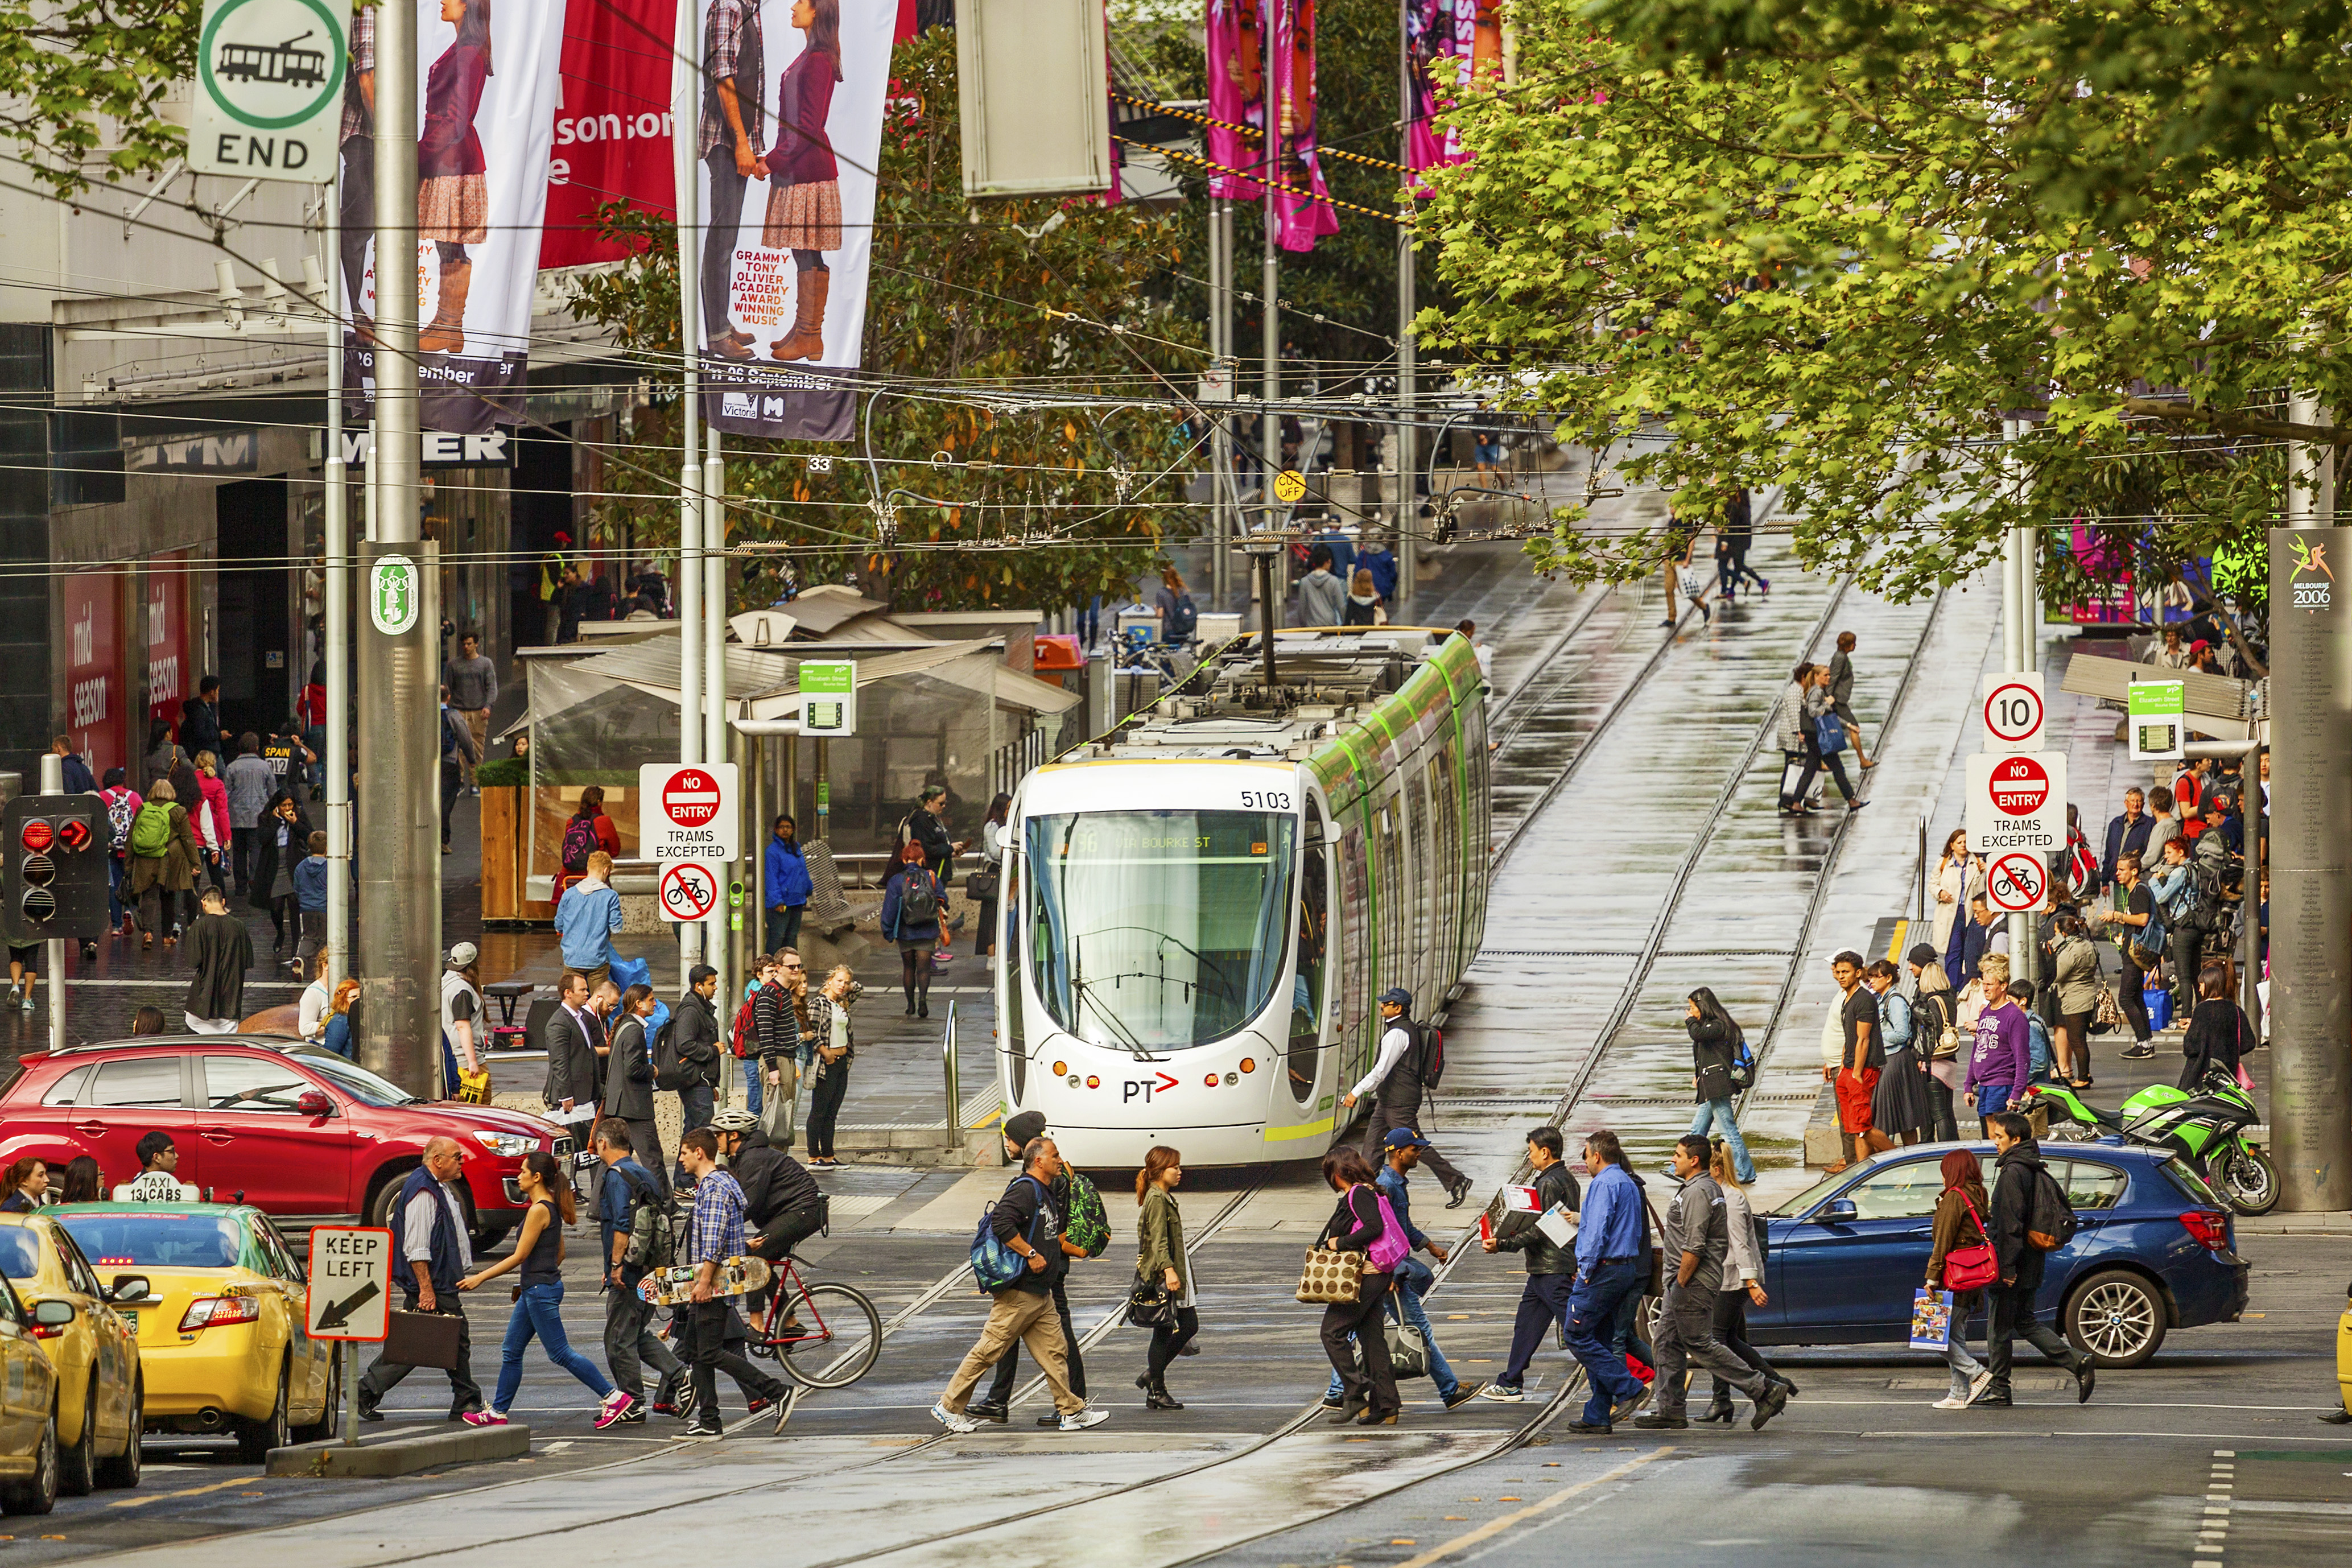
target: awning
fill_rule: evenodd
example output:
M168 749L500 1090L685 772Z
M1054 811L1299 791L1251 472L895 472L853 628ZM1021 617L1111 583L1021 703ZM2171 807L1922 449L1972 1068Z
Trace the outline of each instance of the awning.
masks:
M2185 713L2198 721L2191 727L2218 739L2248 739L2258 703L2258 688L2255 682L2083 654L2069 656L2061 689L2064 691L2126 704L2129 687L2136 681L2179 679L2182 683Z

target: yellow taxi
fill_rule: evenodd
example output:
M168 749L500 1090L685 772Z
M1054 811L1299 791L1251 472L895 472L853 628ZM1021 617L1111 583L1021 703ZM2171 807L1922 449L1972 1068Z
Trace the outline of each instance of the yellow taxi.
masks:
M118 1274L104 1283L51 1210L0 1215L0 1266L36 1320L29 1330L57 1373L59 1488L66 1495L85 1496L98 1487L136 1487L141 1475L142 1371L136 1327L116 1302L146 1295L147 1281L141 1274ZM51 1302L65 1304L70 1314L62 1323L43 1321L43 1307Z
M58 1398L58 1377L36 1336L36 1330L61 1328L72 1316L71 1309L58 1300L46 1303L37 1310L27 1306L6 1280L0 1280L0 1510L11 1514L47 1514L54 1508L59 1489Z
M2337 1342L2336 1369L2340 1402L2344 1415L2352 1417L2352 1287L2348 1287L2347 1306L2339 1321L2339 1331Z
M76 1204L48 1210L100 1270L136 1270L150 1285L144 1298L120 1303L133 1314L143 1372L146 1429L236 1437L242 1458L258 1462L271 1447L331 1436L338 1399L335 1345L306 1333L304 1273L263 1212L251 1206L157 1202Z

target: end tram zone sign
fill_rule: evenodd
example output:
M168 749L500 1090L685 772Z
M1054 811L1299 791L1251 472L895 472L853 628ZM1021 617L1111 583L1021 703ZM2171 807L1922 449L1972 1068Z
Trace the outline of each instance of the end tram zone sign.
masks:
M319 184L334 179L348 58L349 0L205 0L198 41L197 84L189 129L187 163L194 173Z
M2043 856L2058 853L2066 846L2067 758L2062 752L2008 754L1977 753L1967 758L1968 788L1966 826L1969 849L1995 860L2011 850Z
M740 858L738 766L734 763L641 764L639 788L640 817L638 855L660 865L682 861L715 865Z

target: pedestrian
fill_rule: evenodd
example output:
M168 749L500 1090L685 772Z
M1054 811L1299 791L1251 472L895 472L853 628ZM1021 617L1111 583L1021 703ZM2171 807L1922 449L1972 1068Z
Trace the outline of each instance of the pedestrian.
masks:
M2025 1017L2028 1033L2028 1061L2026 1085L2039 1084L2051 1077L2053 1058L2053 1045L2046 1023L2033 1005L2037 991L2031 982L2013 975L2007 984L2008 1000L2017 1007Z
M1078 1252L1063 1235L1066 1217L1052 1197L1051 1185L1064 1170L1053 1140L1040 1135L1032 1138L1022 1152L1020 1170L991 1213L990 1230L995 1238L1024 1260L1022 1277L991 1292L992 1306L979 1339L964 1357L930 1414L948 1431L969 1435L979 1424L966 1410L966 1402L982 1373L996 1365L1006 1349L1017 1341L1024 1344L1048 1381L1058 1416L1054 1425L1066 1433L1085 1430L1107 1419L1108 1412L1089 1406L1066 1376L1066 1358L1071 1341L1055 1307L1055 1288L1066 1275L1069 1256Z
M974 946L975 956L985 959L993 955L996 946L1001 883L1008 833L1012 795L1001 791L992 799L982 828L982 868L971 881L980 885L983 896L979 897L978 930Z
M1727 1205L1721 1189L1706 1171L1711 1151L1706 1138L1685 1134L1673 1150L1673 1170L1682 1185L1664 1215L1663 1245L1669 1271L1656 1339L1657 1355L1654 1412L1636 1418L1633 1425L1644 1429L1685 1429L1686 1370L1694 1364L1710 1371L1752 1401L1751 1429L1759 1430L1788 1405L1788 1392L1739 1357L1717 1339L1713 1329L1717 1295L1724 1287L1724 1268L1730 1248Z
M1412 1254L1423 1250L1444 1264L1451 1249L1425 1235L1412 1221L1410 1210L1409 1176L1430 1144L1412 1128L1398 1128L1388 1134L1373 1181L1410 1248L1394 1268L1387 1319L1412 1328L1422 1342L1429 1373L1445 1408L1451 1412L1479 1394L1483 1384L1462 1384L1444 1357L1425 1309L1426 1298L1435 1287L1434 1272ZM1343 1408L1344 1388L1336 1373L1323 1402L1326 1408ZM1569 1178L1566 1204L1570 1211L1575 1207L1573 1177Z
M254 879L249 885L248 902L270 915L275 933L273 952L285 950L290 941L299 941L299 910L292 874L305 855L313 829L298 798L290 790L281 788L268 801L261 821Z
M2111 887L2116 879L2116 867L2120 856L2126 853L2146 855L2148 837L2154 827L2154 820L2145 813L2145 794L2137 787L2126 791L2123 812L2110 820L2106 829L2102 867L2101 888Z
M1373 591L1381 604L1386 605L1393 599L1400 575L1400 564L1390 540L1381 536L1370 536L1354 557L1358 570L1370 572Z
M50 748L51 753L61 758L62 787L66 794L97 793L99 785L85 759L73 749L70 737L66 734L53 737Z
M558 978L558 1006L545 1023L547 1068L541 1098L552 1120L572 1122L581 1119L574 1114L577 1108L593 1108L596 1102L599 1079L595 1047L602 1035L589 1014L590 986L586 977L568 967Z
M1967 849L1965 827L1955 827L1948 836L1933 873L1934 901L1929 919L1929 941L1938 954L1946 950L1955 925L1967 910L1969 894L1980 889L1981 879Z
M1743 576L1754 583L1759 596L1769 596L1770 583L1748 564L1747 557L1754 539L1754 510L1752 494L1746 486L1738 489L1727 505L1720 532L1731 557L1731 569L1727 582L1735 589ZM1727 588L1725 596L1727 601L1731 595Z
M201 858L186 810L177 802L177 792L168 780L158 776L137 814L129 839L130 895L137 900L143 948L152 948L160 930L166 948L173 946L183 927L178 916L181 899L192 891Z
M1378 1004L1382 1022L1379 1051L1371 1068L1341 1099L1342 1108L1353 1109L1364 1096L1376 1095L1360 1150L1368 1171L1380 1156L1388 1133L1400 1127L1420 1127L1423 1096L1434 1065L1429 1057L1433 1046L1428 1028L1409 1018L1412 994L1402 987L1391 987L1381 994ZM1447 1208L1459 1207L1471 1191L1470 1180L1432 1145L1423 1158L1448 1194Z
M622 848L616 828L604 808L604 791L600 785L583 787L577 808L566 823L559 843L559 866L562 888L590 874L590 858L600 849L612 860L619 859Z
M1835 1064L1824 1066L1823 1078L1833 1084L1843 1142L1843 1158L1825 1172L1832 1174L1893 1143L1882 1131L1874 1136L1873 1112L1877 1087L1886 1061L1876 995L1862 984L1864 963L1857 953L1846 950L1832 958L1832 973L1841 994L1837 1010L1840 1055Z
M1170 1394L1164 1380L1170 1364L1198 1333L1199 1319L1176 1192L1183 1174L1181 1152L1165 1144L1150 1149L1135 1181L1139 1214L1137 1290L1155 1289L1166 1292L1171 1320L1153 1325L1145 1373L1135 1381L1145 1393L1147 1410L1181 1410L1185 1406Z
M455 1364L447 1373L453 1399L447 1417L457 1420L481 1408L482 1396L470 1370L470 1332L458 1289L474 1261L467 1232L469 1206L458 1189L467 1152L455 1139L437 1135L427 1142L419 1167L410 1172L390 1210L396 1282L407 1310L442 1313L457 1320L457 1347ZM382 1398L414 1369L408 1364L389 1362L380 1354L362 1379L354 1399L360 1420L380 1421Z
M2175 837L2166 840L2159 865L2149 884L2158 916L2166 932L2166 946L2172 977L2173 1010L2169 1029L2185 1029L2196 1002L2194 981L2203 938L2198 889L2188 862L2192 846L2186 838Z
M1941 962L1948 976L1955 985L1964 989L1976 979L1981 959L1990 952L2007 956L2009 939L2006 922L1993 908L1980 886L1968 896L1968 918L1956 924Z
M1974 1039L1966 1084L1966 1102L1986 1124L2021 1097L2030 1079L2031 1038L2025 1014L2006 994L2011 967L2005 955L1988 954L1979 973L1983 1000L1975 1022Z
M719 1152L744 1192L747 1252L780 1265L803 1242L825 1228L829 1219L829 1197L803 1165L769 1138L759 1121L745 1110L730 1108L714 1115L711 1130L719 1138ZM785 1328L797 1327L788 1317Z
M561 956L565 967L585 975L592 986L602 984L609 975L611 966L617 955L610 938L623 929L624 916L619 895L609 886L614 857L600 848L588 855L583 877L563 890L554 912L554 923L559 934Z
M1763 1285L1762 1258L1753 1209L1724 1140L1712 1140L1707 1172L1722 1193L1728 1247L1722 1287L1717 1293L1711 1326L1715 1337L1731 1354L1792 1397L1799 1390L1785 1377L1746 1339L1748 1306L1768 1306L1769 1298ZM1718 1372L1713 1375L1710 1407L1696 1420L1701 1424L1729 1426L1735 1418L1730 1383Z
M1318 542L1309 551L1307 569L1298 584L1298 625L1307 627L1325 627L1341 625L1349 587L1338 572L1332 546Z
M1480 1243L1485 1253L1524 1252L1527 1278L1517 1307L1512 1342L1503 1374L1479 1391L1482 1397L1504 1404L1522 1401L1524 1376L1549 1328L1570 1321L1584 1229L1580 1226L1575 1250L1559 1242L1537 1222L1558 1210L1580 1211L1578 1183L1564 1159L1565 1141L1559 1129L1544 1125L1527 1135L1528 1162L1533 1172L1538 1214L1511 1213ZM1600 1419L1605 1424L1610 1413L1604 1405ZM1617 1363L1621 1377L1625 1373L1622 1358ZM1589 1152L1588 1171L1594 1169ZM1596 1375L1594 1388L1603 1386Z
M1957 1017L1957 998L1933 949L1921 942L1906 955L1916 983L1916 995L1912 1005L1914 1049L1925 1058L1932 1118L1929 1124L1934 1141L1949 1142L1958 1137L1954 1097L1965 1090L1968 1050Z
M441 851L445 856L453 853L452 835L454 805L467 786L467 780L481 755L463 718L451 705L449 689L444 685L440 689L440 826Z
M299 977L326 946L328 884L331 863L327 858L328 837L324 832L313 830L305 838L302 859L294 867L290 876L299 934L294 955L289 960L288 968Z
M2077 1091L2093 1087L2089 1050L2090 1027L2097 1012L2100 973L2096 948L2088 938L2084 921L2078 914L2068 910L2056 915L2052 949L2052 984L2055 988L2059 1024L2054 1041L2056 1060L2053 1079L2063 1081Z
M1493 679L1493 652L1490 645L1477 638L1475 621L1466 617L1457 622L1455 629L1470 646L1477 664L1482 684L1491 689Z
M194 975L185 999L184 1023L192 1033L227 1034L236 1032L245 1015L242 997L246 973L254 959L251 937L243 922L226 913L226 895L220 887L206 887L202 893L202 913L189 929L186 958Z
M770 952L796 947L805 907L813 892L813 882L802 846L798 841L795 817L786 814L776 816L772 827L772 837L764 851L765 948Z
M1003 1424L1009 1420L1009 1408L1017 1378L1020 1345L1010 1342L994 1367L989 1388L964 1408L967 1417ZM1055 1280L1049 1291L1066 1345L1066 1380L1071 1392L1081 1401L1088 1398L1082 1349L1073 1323L1068 1301L1066 1272ZM1028 1144L1045 1134L1046 1120L1042 1112L1028 1111L1009 1118L1001 1130L1010 1163L1019 1163ZM1057 1171L1048 1183L1047 1194L1066 1234L1071 1212L1071 1168L1057 1153ZM1039 1426L1057 1425L1058 1414L1049 1413L1037 1418ZM1069 1257L1084 1256L1075 1247L1066 1250Z
M107 770L100 796L107 809L110 828L109 875L110 922L115 934L128 937L132 931L131 909L136 900L126 896L124 887L131 834L144 800L128 785L126 770L119 766Z
M1849 810L1859 810L1867 804L1859 800L1857 789L1849 782L1841 759L1847 743L1844 728L1831 693L1829 667L1815 665L1803 703L1807 725L1804 736L1820 765L1832 776Z
M359 981L347 975L335 985L322 1026L320 1043L324 1048L348 1060L356 1060L356 1048L352 1037L352 1020L349 1010L360 993Z
M1357 1301L1327 1305L1320 1325L1320 1341L1343 1388L1342 1403L1332 1419L1335 1425L1394 1426L1402 1409L1382 1328L1382 1315L1396 1266L1409 1254L1406 1240L1375 1184L1371 1165L1355 1147L1342 1144L1327 1151L1321 1161L1322 1178L1340 1198L1314 1245L1336 1252L1363 1254Z
M2042 1161L2027 1118L2014 1111L2002 1111L1990 1118L1989 1131L1996 1149L1999 1177L1992 1194L1990 1218L2000 1282L1988 1289L1988 1382L1970 1402L1971 1407L2005 1407L2011 1405L2012 1340L2021 1336L2076 1379L2078 1403L2088 1402L2095 1383L2094 1363L2036 1317L2035 1300L2042 1282L2047 1253L2033 1240L2037 1197L2064 1206L2069 1201Z
M182 748L186 752L210 751L217 754L222 745L219 714L219 705L222 682L217 676L207 674L201 678L197 695L183 701L177 739Z
M2207 963L2199 974L2197 984L2198 1002L2184 1034L2185 1064L2177 1087L2185 1091L2199 1092L2209 1076L2216 1074L2231 1081L2243 1083L2242 1060L2256 1047L2253 1032L2243 1010L2229 994L2229 971L2219 962Z
M688 972L688 984L672 1012L671 1040L678 1058L683 1079L678 1090L681 1131L709 1125L723 1067L721 1048L722 1035L715 1006L718 973L710 965L696 964Z
M1819 754L1809 738L1811 722L1807 709L1814 667L1808 660L1793 667L1790 685L1784 688L1775 714L1776 737L1784 759L1779 792L1779 810L1782 815L1801 816L1811 813L1808 798L1820 766Z
M800 1014L805 1009L787 986L782 970L783 955L760 956L748 999L751 1014L750 1027L743 1038L742 1069L747 1081L747 1105L753 1117L763 1119L772 1133L782 1130L782 1142L791 1144L792 1110L789 1094L782 1094L783 1064L796 1059L801 1035ZM795 952L791 960L797 969L800 962Z
M812 1167L834 1169L840 1163L835 1153L835 1129L856 1050L851 1009L862 989L846 963L835 966L821 989L806 997L808 1037L814 1040L815 1082L807 1121L806 1137Z
M1851 704L1854 676L1852 656L1857 642L1855 633L1843 630L1836 638L1835 649L1827 668L1825 683L1832 710L1846 733L1860 768L1866 771L1879 764L1864 755L1860 722Z
M226 868L233 843L230 809L226 783L220 778L217 758L212 751L198 752L194 760L195 776L200 795L200 805L193 814L208 876L215 886L228 887Z
M902 851L910 844L919 845L923 851L923 864L928 867L942 889L951 884L953 858L966 847L964 842L950 839L944 819L950 803L946 786L933 783L920 789L916 806L900 823L896 840L902 864L907 862Z
M657 1170L666 1163L661 1158L653 1097L654 1078L648 1032L656 997L650 985L636 983L622 993L619 1007L620 1019L612 1035L611 1053L604 1088L603 1118L619 1121L628 1133L630 1148L643 1147L653 1158ZM662 1182L662 1196L667 1197L667 1181Z
M639 1159L628 1127L608 1118L597 1124L591 1147L604 1168L606 1179L598 1187L598 1204L605 1300L604 1352L614 1384L632 1400L618 1417L620 1424L641 1424L646 1418L645 1365L650 1363L664 1383L681 1373L681 1363L650 1325L654 1308L637 1291L648 1266L629 1261L627 1256L639 1211L648 1206L666 1215L667 1184L656 1146L652 1168Z
M0 1201L0 1214L28 1214L36 1211L45 1203L47 1190L47 1167L40 1158L28 1156L19 1159L7 1167L5 1177L0 1177L0 1185L5 1185L7 1196Z
M1932 1247L1927 1271L1926 1289L1951 1292L1946 1359L1951 1375L1950 1391L1931 1407L1948 1410L1965 1408L1990 1380L1990 1374L1968 1352L1964 1326L1983 1304L1982 1288L1956 1284L1952 1254L1990 1245L1985 1218L1991 1206L1983 1185L1980 1159L1972 1150L1952 1150L1944 1155L1939 1165L1945 1185L1934 1209Z
M2140 875L2141 860L2137 854L2126 853L2117 858L2115 886L2110 892L2110 907L2095 912L2117 947L2122 960L2118 986L2120 1005L2134 1037L2134 1044L2120 1054L2129 1059L2145 1059L2153 1056L2150 1023L2144 998L2148 973L2156 968L2163 949L2163 931L2152 892Z
M1339 624L1345 626L1370 626L1383 623L1385 619L1372 574L1369 568L1359 566L1349 586Z
M2182 831L2171 791L2167 786L2158 785L2149 792L2147 799L2150 826L2147 841L2141 856L2144 869L2160 865L2163 844L2180 835Z
M63 1204L89 1203L105 1201L106 1189L102 1168L94 1157L85 1154L74 1157L65 1168L59 1202Z
M1936 1108L1930 1090L1929 1061L1917 1038L1917 1020L1910 1003L1895 986L1900 973L1894 963L1883 959L1873 962L1864 971L1864 986L1876 997L1885 1059L1873 1100L1872 1125L1874 1131L1907 1145L1927 1141L1936 1126Z
M499 692L497 663L481 654L479 635L469 629L459 637L459 658L445 666L442 681L448 693L448 703L466 729L471 743L470 754L463 764L463 783L471 794L479 795L475 770L487 752L488 719Z
M719 1265L745 1255L746 1201L736 1176L716 1164L719 1134L706 1127L682 1134L680 1161L693 1183L693 1205L687 1260L696 1270L688 1313L693 1346L691 1380L692 1411L686 1431L688 1436L723 1437L717 1391L717 1374L721 1369L758 1399L782 1407L776 1428L780 1431L794 1407L790 1387L751 1366L745 1358L727 1349L732 1308L729 1298L717 1292Z
M897 864L885 882L879 925L881 935L898 945L907 1016L927 1017L929 994L934 969L932 959L941 935L942 884L927 867L923 845L909 841L900 848Z
M467 1413L463 1418L471 1426L508 1425L508 1410L520 1391L524 1350L535 1336L550 1360L586 1385L600 1402L594 1426L600 1430L617 1422L638 1404L635 1396L614 1386L587 1357L571 1346L560 1312L565 1291L561 1267L564 1252L563 1228L577 1221L573 1187L551 1153L536 1148L525 1156L515 1180L527 1206L515 1244L506 1258L461 1278L457 1289L469 1293L492 1279L520 1269L520 1280L502 1347L500 1369L488 1407Z
M472 1103L487 1103L488 1079L480 1057L488 1043L482 1033L487 1019L479 989L478 950L475 943L460 942L449 948L438 984L439 1044L446 1094L453 1098L468 1098ZM471 1100L467 1093L469 1087L484 1098Z
M38 985L38 969L41 943L9 944L10 987L6 1005L16 1005L21 1002L21 1010L27 1013L36 1011L36 994Z
M1685 1027L1692 1042L1695 1099L1698 1108L1687 1131L1705 1137L1714 1128L1731 1148L1743 1182L1753 1182L1757 1173L1735 1118L1734 1100L1742 1087L1736 1075L1736 1060L1745 1036L1709 987L1701 986L1687 996Z

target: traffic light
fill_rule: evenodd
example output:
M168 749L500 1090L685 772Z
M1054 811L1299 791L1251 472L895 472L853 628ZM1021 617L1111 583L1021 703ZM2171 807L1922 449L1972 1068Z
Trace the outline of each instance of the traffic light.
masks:
M105 934L109 925L107 852L111 838L101 799L89 794L18 795L0 810L0 937L17 946L48 940L93 941Z

